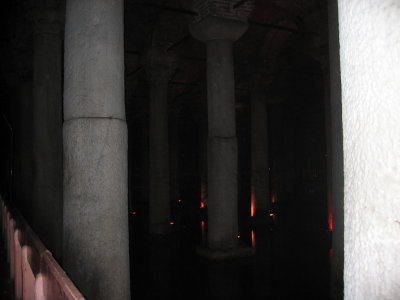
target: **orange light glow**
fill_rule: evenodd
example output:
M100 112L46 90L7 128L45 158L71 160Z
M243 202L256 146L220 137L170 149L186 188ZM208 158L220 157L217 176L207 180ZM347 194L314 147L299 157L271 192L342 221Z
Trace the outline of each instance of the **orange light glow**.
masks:
M206 235L205 228L205 221L201 221L201 227L202 237L202 241L205 242Z
M328 227L329 231L333 231L333 221L332 206L332 202L331 193L332 192L328 191L328 204L327 202L328 210Z
M174 225L174 222L172 221L171 220L170 225Z
M254 187L251 187L251 202L250 213L251 217L254 217L255 213L255 198Z
M240 239L240 235L237 235L237 238Z
M200 208L204 208L205 206L205 205L202 201L200 204Z
M183 201L180 199L176 201L179 203L181 203Z
M207 196L206 189L206 185L203 183L201 184L200 197L202 200L206 198Z
M274 217L275 215L272 213L269 214L270 217Z
M277 197L276 192L274 192L272 193L272 197L271 201L272 203L276 203L277 201Z
M255 234L254 230L251 230L251 237L252 247L255 248L256 246Z

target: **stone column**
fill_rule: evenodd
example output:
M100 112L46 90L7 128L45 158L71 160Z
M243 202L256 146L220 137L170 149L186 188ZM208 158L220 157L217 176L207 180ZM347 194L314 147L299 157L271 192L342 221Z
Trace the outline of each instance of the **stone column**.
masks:
M170 197L173 202L177 202L180 198L180 161L179 156L180 152L179 143L179 126L180 114L181 108L176 106L170 113L169 127L170 129L170 173Z
M400 103L399 99L400 85L400 46L399 39L400 17L400 8L398 0L339 0L338 4L343 127L344 179L344 299L361 300L398 299L400 294L400 172Z
M54 3L54 7L35 7L32 14L34 29L33 85L33 101L32 108L33 114L32 137L33 160L32 219L32 226L46 246L58 261L61 257L62 243L62 168L63 164L62 151L62 87L61 83L62 75L62 35L63 29L62 16L63 10Z
M170 197L169 154L168 131L168 82L175 68L175 60L165 52L154 47L147 53L145 60L145 66L149 81L150 94L149 113L149 231L153 234L164 234L170 231L171 212Z
M207 192L207 141L208 137L207 118L206 112L200 114L199 121L199 151L200 149L199 158L199 171L200 191L199 189L200 195L200 208L204 208L206 206Z
M17 152L19 157L16 162L15 172L18 170L18 176L16 173L15 194L18 200L19 208L28 222L32 223L31 217L30 215L32 211L32 200L31 196L32 186L32 78L24 78L19 87L18 120L16 139Z
M140 176L141 192L138 201L140 200L147 204L149 201L149 185L150 187L149 180L149 123L148 110L147 106L142 108L141 118L140 123L141 121L141 131L140 135L141 141L140 155L142 159L140 163L140 169L141 171Z
M65 270L87 299L103 299L126 300L130 299L128 214L127 155L127 127L125 119L124 90L124 67L123 0L67 0L66 13L65 47L64 122L63 132L64 139L64 266Z
M330 290L332 300L342 300L344 287L343 278L344 256L344 184L343 161L343 138L342 115L342 101L340 72L339 41L337 0L328 1L329 31L329 93L330 101L329 105L330 127L330 139L328 156L331 169L328 168L328 180L331 194L329 195L332 203L332 244L331 275Z
M200 15L190 27L191 34L197 39L206 43L207 53L207 87L208 109L208 202L208 250L211 258L219 258L214 256L220 251L225 252L222 256L228 256L238 247L237 178L237 144L235 118L234 72L233 59L233 42L240 38L247 29L247 16L251 8L250 1L237 9L233 9L228 1L209 1L195 1L195 7Z
M268 119L266 95L264 91L259 88L255 88L251 95L251 172L252 194L252 213L256 216L267 218L270 211L269 171L268 150Z

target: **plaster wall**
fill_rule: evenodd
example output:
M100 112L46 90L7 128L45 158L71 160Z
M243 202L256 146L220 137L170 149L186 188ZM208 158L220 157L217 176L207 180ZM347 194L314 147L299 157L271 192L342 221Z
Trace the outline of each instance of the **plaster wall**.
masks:
M344 289L345 299L380 299L399 299L400 291L400 101L400 2L396 0L338 0L339 20L340 60L342 87L344 168L344 201L345 219Z

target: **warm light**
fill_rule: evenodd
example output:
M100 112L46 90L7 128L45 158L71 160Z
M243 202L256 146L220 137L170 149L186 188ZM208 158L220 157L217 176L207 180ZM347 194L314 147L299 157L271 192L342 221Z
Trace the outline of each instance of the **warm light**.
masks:
M329 213L328 220L329 231L333 231L333 218L331 210Z
M333 231L333 221L332 206L332 202L331 193L328 189L328 204L327 202L328 210L328 227L329 231Z
M138 213L136 211L132 211L131 213L132 215L136 215Z
M272 213L269 214L270 217L274 217L275 215Z
M200 208L204 208L205 207L205 203L204 202L207 196L206 189L206 187L204 183L201 184L200 197L201 199Z
M206 198L207 194L206 191L206 187L204 183L202 183L201 186L200 197L202 200Z
M201 227L202 237L202 241L205 242L206 235L205 228L205 221L201 221Z
M254 230L251 230L251 238L252 246L254 249L256 245L255 234Z
M180 199L176 201L179 203L181 203L183 201Z
M252 185L251 190L251 206L250 211L251 209L250 213L251 217L254 217L255 213L255 197L254 188Z
M171 220L170 225L174 225L174 222L172 221Z
M237 238L240 239L240 235L237 235Z
M274 192L272 193L272 197L271 201L272 203L276 203L277 201L277 197L276 192Z

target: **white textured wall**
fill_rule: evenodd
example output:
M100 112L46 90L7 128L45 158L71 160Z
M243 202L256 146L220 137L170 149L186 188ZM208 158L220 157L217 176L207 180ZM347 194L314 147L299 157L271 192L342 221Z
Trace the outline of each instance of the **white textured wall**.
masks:
M343 116L344 156L345 198L345 265L344 269L345 299L373 300L400 299L400 0L339 0L339 19Z

